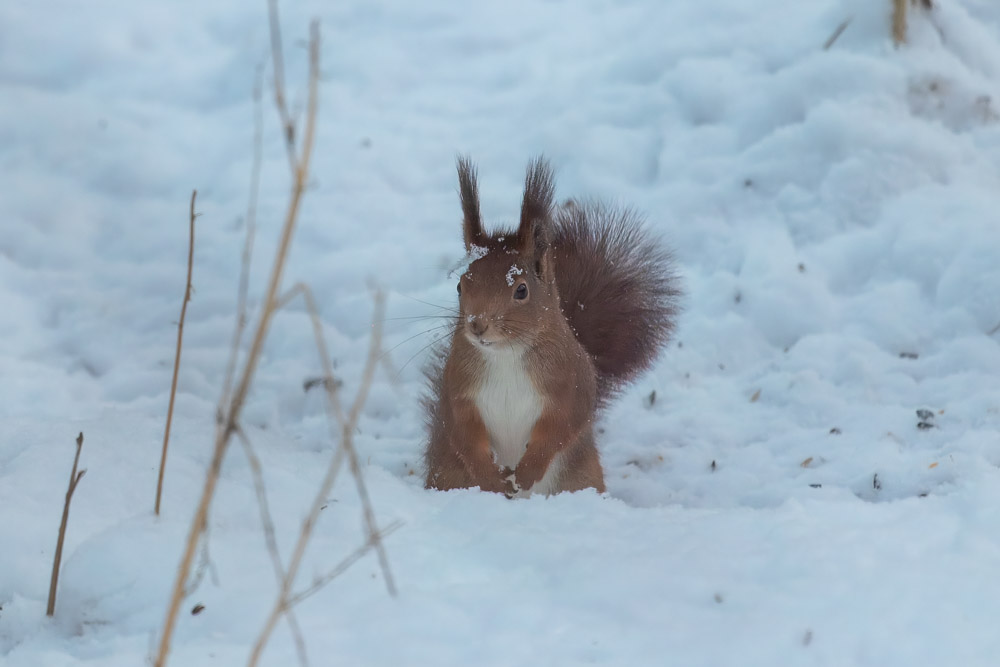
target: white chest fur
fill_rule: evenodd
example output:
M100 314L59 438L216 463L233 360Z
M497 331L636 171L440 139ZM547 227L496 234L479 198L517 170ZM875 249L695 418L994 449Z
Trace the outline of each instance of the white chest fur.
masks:
M532 429L542 410L542 399L523 365L522 355L518 351L507 349L487 350L483 355L485 363L484 375L475 398L475 402L489 434L492 447L499 465L514 468L522 457Z

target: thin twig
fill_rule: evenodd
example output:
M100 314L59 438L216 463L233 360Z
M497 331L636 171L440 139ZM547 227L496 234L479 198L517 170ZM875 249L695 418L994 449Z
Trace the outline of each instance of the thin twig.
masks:
M333 413L338 423L342 425L346 423L347 418L340 403L339 396L336 390L340 386L333 374L333 365L326 344L316 303L308 286L300 282L294 285L277 300L276 307L280 309L285 307L297 296L302 296L312 324L315 344L321 361L323 374L322 378Z
M243 428L238 426L235 432L243 447L249 463L258 502L258 506L266 543L278 581L284 577L284 571L276 538L275 528L268 503L261 464Z
M375 300L375 313L369 351L356 398L345 421L332 380L332 365L315 318L314 331L319 331L317 347L321 357L328 399L328 420L334 439L336 435L334 419L341 425L340 444L329 464L325 475L315 495L309 512L301 524L298 540L294 549L276 601L255 643L248 661L248 667L256 666L268 641L282 614L286 612L296 577L316 522L346 456L354 451L352 437L360 411L367 397L378 361L378 354L381 344L382 326L384 311L384 296L377 292ZM293 293L302 294L312 315L316 315L315 304L311 297L311 293L305 285L297 284L279 302L285 304ZM376 550L382 547L378 530L373 527L368 530L368 540ZM395 589L386 561L380 558L389 591L395 596ZM366 492L360 500L368 507L364 513L366 526L373 515ZM356 469L356 480L360 475L360 470ZM358 489L365 489L362 480Z
M349 461L362 506L364 524L369 536L372 541L382 569L389 595L396 596L396 590L384 545L379 537L373 509L364 480L357 451L353 444L353 434L374 375L376 364L381 346L382 326L385 304L384 294L377 292L375 298L377 321L371 337L369 355L370 362L366 365L361 388L352 406L342 443L348 454Z
M207 523L208 513L216 488L224 456L232 434L235 430L258 365L263 347L275 310L276 297L279 291L285 263L298 216L299 205L306 185L315 132L319 68L319 24L313 20L310 31L309 58L309 94L301 158L295 167L292 191L261 313L245 362L225 415L223 428L218 429L210 465L196 512L191 524L168 607L161 639L154 662L155 667L165 667L176 620L183 597L184 583L189 576L198 539Z
M238 287L237 314L231 346L224 379L223 389L218 408L218 423L222 426L224 409L229 400L242 336L247 323L247 298L251 260L256 227L256 218L262 159L263 112L262 107L262 94L264 67L263 62L257 69L253 93L254 119L253 153L250 188L246 220L246 234L241 259L241 268Z
M839 38L853 20L853 16L842 21L831 35L826 41L823 46L823 50L829 50Z
M262 467L249 439L242 427L238 426L236 432L238 438L242 445L250 466L263 530L265 535L265 540L275 573L276 581L280 584L285 576L276 537L273 520L270 512L264 480ZM292 610L288 610L285 616L294 640L300 664L307 667L309 663L304 639L296 616Z
M377 540L370 537L366 542L346 557L331 570L323 575L317 577L309 587L289 598L286 604L286 614L291 613L295 606L321 589L342 574L369 551L376 546L377 541L382 541L390 534L402 526L402 521L397 520L376 533Z
M895 45L899 46L906 42L907 30L907 0L893 0L892 25L892 35Z
M63 509L58 535L51 577L46 614L50 617L54 615L59 572L64 541L67 526L71 500L77 485L84 475L86 470L77 471L79 459L84 437L81 431L76 440L76 450Z
M193 256L195 225L195 206L197 191L193 190L190 202L190 223L189 248L186 287L179 321L175 357L169 402L162 449L155 503L155 514L159 516L164 476L165 466L177 385L182 346L183 330L187 305L191 298L192 284Z
M316 302L309 287L303 283L296 283L278 302L285 305L297 295L301 295L309 313L313 328L316 347L321 361L328 400L327 405L328 419L335 418L345 433L341 436L341 448L345 449L361 502L365 531L374 544L389 594L395 596L396 590L384 546L378 538L378 531L373 509L360 466L360 460L353 442L353 435L371 384L377 364L381 358L381 345L385 306L385 296L380 290L375 292L375 309L373 327L369 345L369 360L364 369L361 387L345 419L333 379L333 369L323 333ZM331 436L335 439L335 434L331 431Z
M194 568L194 572L190 579L185 586L184 597L187 597L194 593L200 586L206 573L209 574L214 585L219 586L219 581L216 570L212 562L209 545L210 543L210 530L208 525L206 525L199 542L200 546L200 555L198 565Z
M287 108L285 92L283 53L279 14L277 0L269 0L269 18L274 81L275 102L281 122L290 167L294 175L299 162L295 155L295 123Z

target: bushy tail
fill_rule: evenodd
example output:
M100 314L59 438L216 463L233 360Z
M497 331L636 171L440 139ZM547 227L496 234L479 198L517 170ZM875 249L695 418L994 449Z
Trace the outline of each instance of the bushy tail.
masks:
M680 291L669 252L642 229L642 218L630 209L611 207L595 202L580 203L570 200L555 213L552 244L556 278L564 313L580 342L593 358L598 373L598 399L603 404L639 374L650 367L673 332Z

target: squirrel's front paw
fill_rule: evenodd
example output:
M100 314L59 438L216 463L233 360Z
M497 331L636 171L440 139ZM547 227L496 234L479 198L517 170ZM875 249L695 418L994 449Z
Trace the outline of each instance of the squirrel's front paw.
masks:
M543 475L544 471L540 471L534 466L519 464L514 472L513 481L519 492L529 490Z
M517 482L514 469L505 466L500 473L505 485L504 493L509 498L514 497L521 489Z
M498 467L491 470L490 474L478 484L481 491L504 494L509 497L516 492L516 486L512 479L513 471L508 468L500 468Z

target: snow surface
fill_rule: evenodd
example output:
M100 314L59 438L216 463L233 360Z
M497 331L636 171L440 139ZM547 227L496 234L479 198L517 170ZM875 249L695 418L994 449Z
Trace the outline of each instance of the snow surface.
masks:
M321 109L314 169L286 279L312 284L346 391L356 388L370 330L372 280L389 290L388 346L399 377L379 374L356 436L380 524L405 522L386 542L400 596L390 599L371 555L297 609L313 665L994 665L1000 652L1000 331L1000 6L993 0L936 0L933 14L913 13L910 47L895 50L888 39L888 0L690 0L417 2L311 0L282 6L293 109L301 109L307 19L318 15L323 31ZM12 2L0 3L0 657L3 666L143 664L155 645L185 534L205 471L234 315L252 153L254 76L269 51L265 2ZM557 168L559 196L591 195L634 204L674 247L687 294L675 341L656 367L604 416L600 437L609 490L513 501L475 491L433 492L421 488L420 366L456 288L447 271L464 257L454 172L457 151L479 160L484 214L492 220L515 220L526 160L543 151ZM227 457L210 525L211 570L182 609L171 665L243 664L276 592L245 456L235 447ZM295 303L274 324L244 420L262 462L285 556L332 450L318 392L301 389L319 370L305 309ZM287 162L272 104L265 103L263 176L251 297L259 300L289 189ZM193 299L189 308L162 517L151 512L187 253L187 207L192 187L199 189ZM361 539L356 493L345 477L330 498L302 572L302 586L347 555ZM82 479L71 512L55 619L43 616L57 529L77 431L85 432ZM264 665L296 665L292 639L283 624L267 648ZM853 21L828 51L821 46L847 17ZM922 430L916 410L934 413Z

